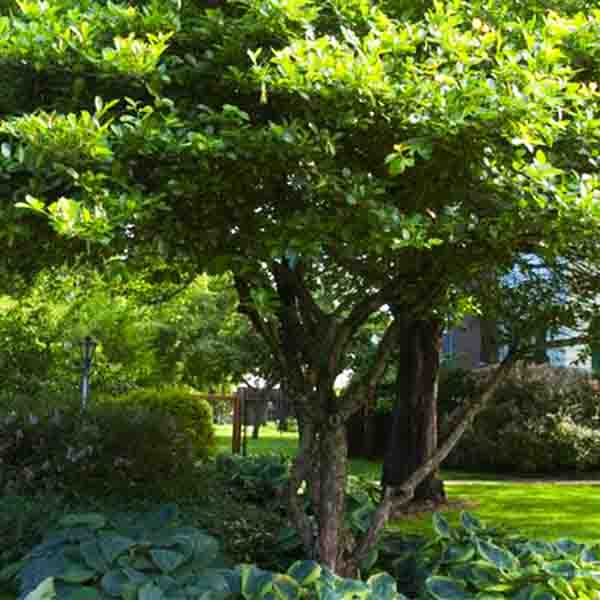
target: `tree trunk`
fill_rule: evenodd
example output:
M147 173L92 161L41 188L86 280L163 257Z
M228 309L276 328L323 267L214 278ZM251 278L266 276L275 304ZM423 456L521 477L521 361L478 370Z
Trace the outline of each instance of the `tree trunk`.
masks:
M263 423L264 425L268 402L268 395L263 389L255 395L255 399L253 403L253 426L252 439L258 439L260 427Z
M281 432L288 432L288 421L290 414L290 403L288 399L288 391L282 391L279 395L277 403L277 407L278 429Z
M436 321L408 321L404 325L398 363L397 376L396 404L392 414L392 425L383 467L383 484L389 486L398 485L404 481L435 452L437 445L437 388L439 365L441 325ZM437 473L432 473L416 489L414 499L419 501L430 500L438 502L445 497L443 484L437 477Z
M320 481L318 516L319 524L319 560L335 572L343 572L342 557L345 545L344 540L345 534L343 525L347 460L346 430L343 424L333 426L326 423L319 432L319 447Z

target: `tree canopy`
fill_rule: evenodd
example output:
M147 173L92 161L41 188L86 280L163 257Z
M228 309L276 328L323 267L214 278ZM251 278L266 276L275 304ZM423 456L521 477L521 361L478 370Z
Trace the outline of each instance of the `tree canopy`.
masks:
M119 262L132 270L158 258L185 270L233 271L242 310L265 339L296 392L306 440L319 448L319 538L316 552L329 566L342 568L349 543L343 545L343 421L363 403L382 374L387 357L411 319L438 320L466 297L483 302L486 277L508 272L519 257L532 253L551 265L562 259L597 265L600 222L599 137L600 10L588 10L586 2L544 3L475 1L371 3L367 0L253 0L200 3L152 0L141 4L64 0L51 2L23 0L0 17L0 198L1 234L9 273L77 253ZM332 388L363 325L391 305L395 308L370 369L354 379L340 398ZM314 547L311 528L305 527L305 548ZM296 465L299 479L307 478L301 459Z

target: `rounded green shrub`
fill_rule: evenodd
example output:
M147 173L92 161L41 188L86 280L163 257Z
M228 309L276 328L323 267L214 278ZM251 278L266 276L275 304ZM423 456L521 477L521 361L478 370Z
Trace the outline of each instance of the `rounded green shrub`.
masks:
M131 407L140 407L168 419L173 419L177 425L177 429L184 435L177 441L182 444L184 451L188 443L191 443L197 459L204 459L214 454L216 445L213 422L213 414L211 405L198 394L184 387L159 387L134 390L125 395L118 397L117 401L121 405Z

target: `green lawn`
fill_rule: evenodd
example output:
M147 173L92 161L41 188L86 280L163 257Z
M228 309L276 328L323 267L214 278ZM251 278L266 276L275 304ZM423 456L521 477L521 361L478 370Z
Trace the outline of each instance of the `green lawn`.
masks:
M577 484L541 482L504 481L489 474L442 471L442 476L446 481L449 499L477 503L477 507L469 509L490 524L506 526L532 538L553 539L565 537L588 542L600 540L600 486ZM260 440L252 440L248 429L248 453L276 452L290 456L295 453L297 433L279 433L272 425L261 429ZM431 531L430 515L424 517L398 520L391 525L393 529L414 533L427 533ZM377 480L380 473L380 464L365 460L350 460L350 470L352 474ZM231 426L218 426L217 431L218 446L221 451L230 451ZM458 518L458 513L446 513L451 522Z

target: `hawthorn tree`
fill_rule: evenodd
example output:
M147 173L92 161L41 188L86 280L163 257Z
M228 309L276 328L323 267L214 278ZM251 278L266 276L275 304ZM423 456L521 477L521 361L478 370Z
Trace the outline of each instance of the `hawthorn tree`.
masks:
M384 470L382 501L365 536L356 540L344 524L345 420L371 397L392 350L402 340L413 360L408 395L415 429L429 422L440 324L458 297L485 298L478 283L491 272L508 272L519 256L535 253L549 263L569 254L575 242L586 248L585 261L597 262L599 229L598 56L599 12L578 13L578 2L562 3L547 11L521 3L491 1L372 4L366 0L304 0L195 3L151 0L141 5L65 0L50 3L24 0L0 19L1 105L0 141L1 241L7 249L8 272L37 260L30 250L37 243L51 256L81 254L120 261L127 269L136 269L157 257L190 272L232 270L241 309L268 345L294 393L301 430L300 449L292 470L289 507L307 552L339 572L355 573L388 518L393 504L409 501L418 485L439 465L517 357L513 351L493 375L485 392L458 415L455 428L438 446L434 439L406 471L391 463L401 446L395 436ZM370 368L354 377L341 396L333 389L363 328L382 313L388 320ZM297 491L307 481L317 529L303 511Z

